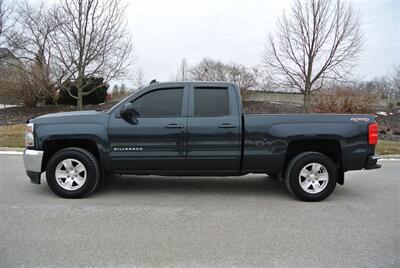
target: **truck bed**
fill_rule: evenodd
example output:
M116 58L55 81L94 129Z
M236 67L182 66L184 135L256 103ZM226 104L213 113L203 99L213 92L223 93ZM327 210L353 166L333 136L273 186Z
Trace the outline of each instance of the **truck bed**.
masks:
M374 153L374 145L369 145L367 140L368 124L375 120L373 115L324 114L275 114L271 115L265 114L243 114L244 133L243 144L243 169L251 171L263 170L267 165L272 173L282 170L289 146L294 146L299 142L308 142L311 147L315 144L321 145L325 143L330 144L335 143L340 149L343 157L344 171L358 169L362 169L369 155Z

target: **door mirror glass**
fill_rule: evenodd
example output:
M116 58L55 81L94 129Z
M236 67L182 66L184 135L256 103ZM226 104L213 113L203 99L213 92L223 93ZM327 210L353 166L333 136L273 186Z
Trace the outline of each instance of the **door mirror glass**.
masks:
M128 103L124 105L124 106L120 111L120 113L121 117L126 118L130 118L137 117L139 114L133 107L132 103Z

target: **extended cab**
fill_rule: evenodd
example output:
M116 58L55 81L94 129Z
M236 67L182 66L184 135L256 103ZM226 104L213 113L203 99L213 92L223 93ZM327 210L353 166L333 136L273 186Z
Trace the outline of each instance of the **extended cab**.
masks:
M289 191L300 200L319 201L331 195L337 183L343 185L345 171L379 168L374 152L379 132L373 115L274 114L243 114L239 87L233 83L213 82L177 82L153 84L126 98L108 110L98 111L67 112L44 115L27 121L26 146L24 153L24 162L27 174L33 183L39 184L41 173L45 171L49 187L59 196L73 198L82 197L93 192L104 174L143 174L198 176L230 176L251 173L265 173L284 180Z

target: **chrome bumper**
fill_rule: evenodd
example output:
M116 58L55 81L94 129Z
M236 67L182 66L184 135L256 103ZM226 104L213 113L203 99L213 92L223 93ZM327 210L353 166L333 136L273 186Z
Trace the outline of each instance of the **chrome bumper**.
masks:
M23 156L24 164L26 171L29 172L41 173L42 171L42 165L43 151L26 149L25 148Z

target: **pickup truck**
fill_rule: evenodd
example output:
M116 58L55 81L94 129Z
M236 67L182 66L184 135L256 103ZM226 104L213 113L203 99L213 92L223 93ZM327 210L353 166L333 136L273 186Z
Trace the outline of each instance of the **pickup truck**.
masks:
M65 198L79 198L91 194L98 186L104 176L110 174L160 175L187 176L237 176L252 173L262 173L283 180L291 194L303 201L321 201L334 191L336 184L343 185L345 171L379 168L378 157L374 153L378 138L378 128L373 115L278 114L243 114L239 87L235 84L220 82L175 82L152 84L122 100L108 110L67 112L48 114L28 120L25 138L24 164L27 174L33 183L40 184L41 175L45 170L48 186L58 195Z

